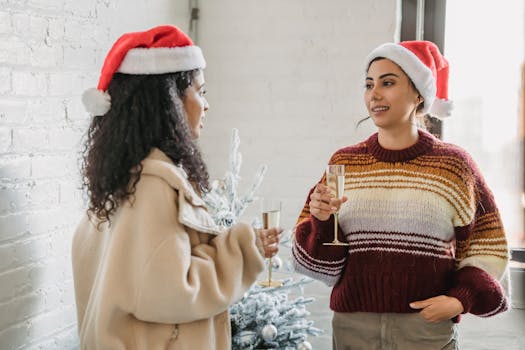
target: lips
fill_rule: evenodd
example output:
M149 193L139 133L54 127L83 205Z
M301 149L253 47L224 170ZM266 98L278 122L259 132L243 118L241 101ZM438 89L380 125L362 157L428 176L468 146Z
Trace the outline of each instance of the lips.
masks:
M389 110L389 107L385 106L376 106L372 108L371 107L371 111L375 113L381 112L385 112L385 111Z

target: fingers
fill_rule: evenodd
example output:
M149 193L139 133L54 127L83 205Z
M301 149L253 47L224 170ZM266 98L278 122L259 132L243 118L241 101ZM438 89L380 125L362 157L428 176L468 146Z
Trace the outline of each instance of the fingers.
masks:
M278 251L278 246L276 245L272 246L269 246L264 249L264 253L265 258L270 258L276 255Z
M319 204L329 204L333 196L327 187L321 184L318 184L313 192L310 197L311 202L319 202Z
M261 236L263 239L271 240L275 240L278 242L280 239L283 229L279 227L274 227L276 228L262 229L261 232Z
M436 312L435 308L433 308L433 304L428 302L429 298L421 301L413 302L409 304L411 308L416 309L422 309L419 313L420 317L421 317L428 322L438 322L440 321Z
M314 207L318 209L328 209L329 210L335 207L337 210L340 205L349 199L345 196L336 199L328 187L322 184L318 184L310 196L310 203L314 202Z
M266 245L278 244L280 239L280 236L278 235L267 235L263 240L263 241L265 244Z
M434 323L438 323L451 318L448 315L438 308L435 308L431 306L424 309L419 313L421 317L427 321L428 322Z
M329 193L329 187L321 183L318 183L315 188L314 191L314 193L321 193L319 194L325 193Z
M422 309L427 307L433 304L435 300L434 301L434 297L428 299L412 302L409 305L409 306L414 309Z
M333 207L331 204L331 199L329 196L321 197L317 196L314 194L312 194L310 204L310 208L316 210L320 212L327 211L325 212L329 212L331 211Z
M338 199L334 197L327 186L322 184L318 184L310 196L310 200L309 205L310 213L318 219L322 221L328 220L331 214L335 213L343 202L343 199Z
M463 306L459 300L455 298L442 295L434 297L424 300L415 302L408 304L415 309L422 309L419 313L420 316L427 321L435 323L450 319L463 312Z
M282 228L272 228L268 229L261 229L259 232L263 244L264 255L267 259L273 256L278 252L278 246L283 230Z

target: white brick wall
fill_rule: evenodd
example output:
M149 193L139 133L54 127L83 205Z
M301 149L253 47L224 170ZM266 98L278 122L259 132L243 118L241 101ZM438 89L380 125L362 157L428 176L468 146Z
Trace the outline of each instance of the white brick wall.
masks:
M11 1L0 1L0 349L77 349L78 345L70 255L71 237L84 205L78 187L79 183L77 161L80 140L88 120L80 101L80 95L85 88L96 85L101 65L107 51L116 38L124 32L145 29L158 24L176 24L185 29L188 25L188 4L182 1L175 4L168 0L154 0L150 1L128 0L109 1L105 0L39 0Z
M365 123L356 131L356 123L366 115L363 100L364 56L379 43L395 40L397 17L397 1L357 1L335 0L331 1L297 0L223 0L200 2L199 45L203 48L208 64L206 76L210 109L201 141L212 177L221 177L226 169L231 131L234 127L239 129L243 162L241 172L244 184L248 185L258 166L263 163L269 166L261 191L262 195L280 198L283 202L282 226L289 229L293 226L311 186L319 179L330 156L337 149L364 139L374 129L370 123ZM316 298L315 303L308 307L315 325L327 331L319 338L309 337L314 349L331 349L331 313L328 306L330 290L321 283L315 282L306 286L305 294ZM251 220L257 208L253 206L246 213L246 219ZM285 261L290 253L284 250L279 254Z

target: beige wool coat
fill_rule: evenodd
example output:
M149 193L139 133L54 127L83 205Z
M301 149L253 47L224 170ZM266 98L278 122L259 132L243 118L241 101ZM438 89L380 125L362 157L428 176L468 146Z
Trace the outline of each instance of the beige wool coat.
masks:
M250 226L240 223L225 231L219 230L206 210L204 202L194 191L185 174L161 150L155 149L143 162L143 168L133 201L123 204L112 218L110 227L105 223L97 227L96 219L85 216L75 232L72 245L72 258L79 332L81 348L91 350L104 349L130 349L225 350L231 348L231 333L228 306L239 300L264 269L261 243Z

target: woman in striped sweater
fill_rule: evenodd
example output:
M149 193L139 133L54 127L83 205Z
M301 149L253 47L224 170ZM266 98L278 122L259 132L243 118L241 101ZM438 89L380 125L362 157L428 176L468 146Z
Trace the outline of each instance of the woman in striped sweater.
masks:
M333 349L458 349L456 327L461 314L469 312L479 316L492 316L507 309L508 301L501 283L507 269L508 249L505 234L494 198L472 158L458 146L443 142L417 126L416 119L428 113L442 117L450 114L451 104L447 97L448 63L435 44L427 41L413 41L396 44L388 43L375 48L367 58L366 85L364 98L370 117L379 130L363 142L336 151L328 163L345 165L345 190L343 199L336 199L326 185L325 176L311 189L295 228L295 237L292 253L297 271L320 280L333 287L329 306L333 311ZM334 219L332 214L339 210L339 240L348 242L350 246L327 246L322 243L332 241L334 233Z

